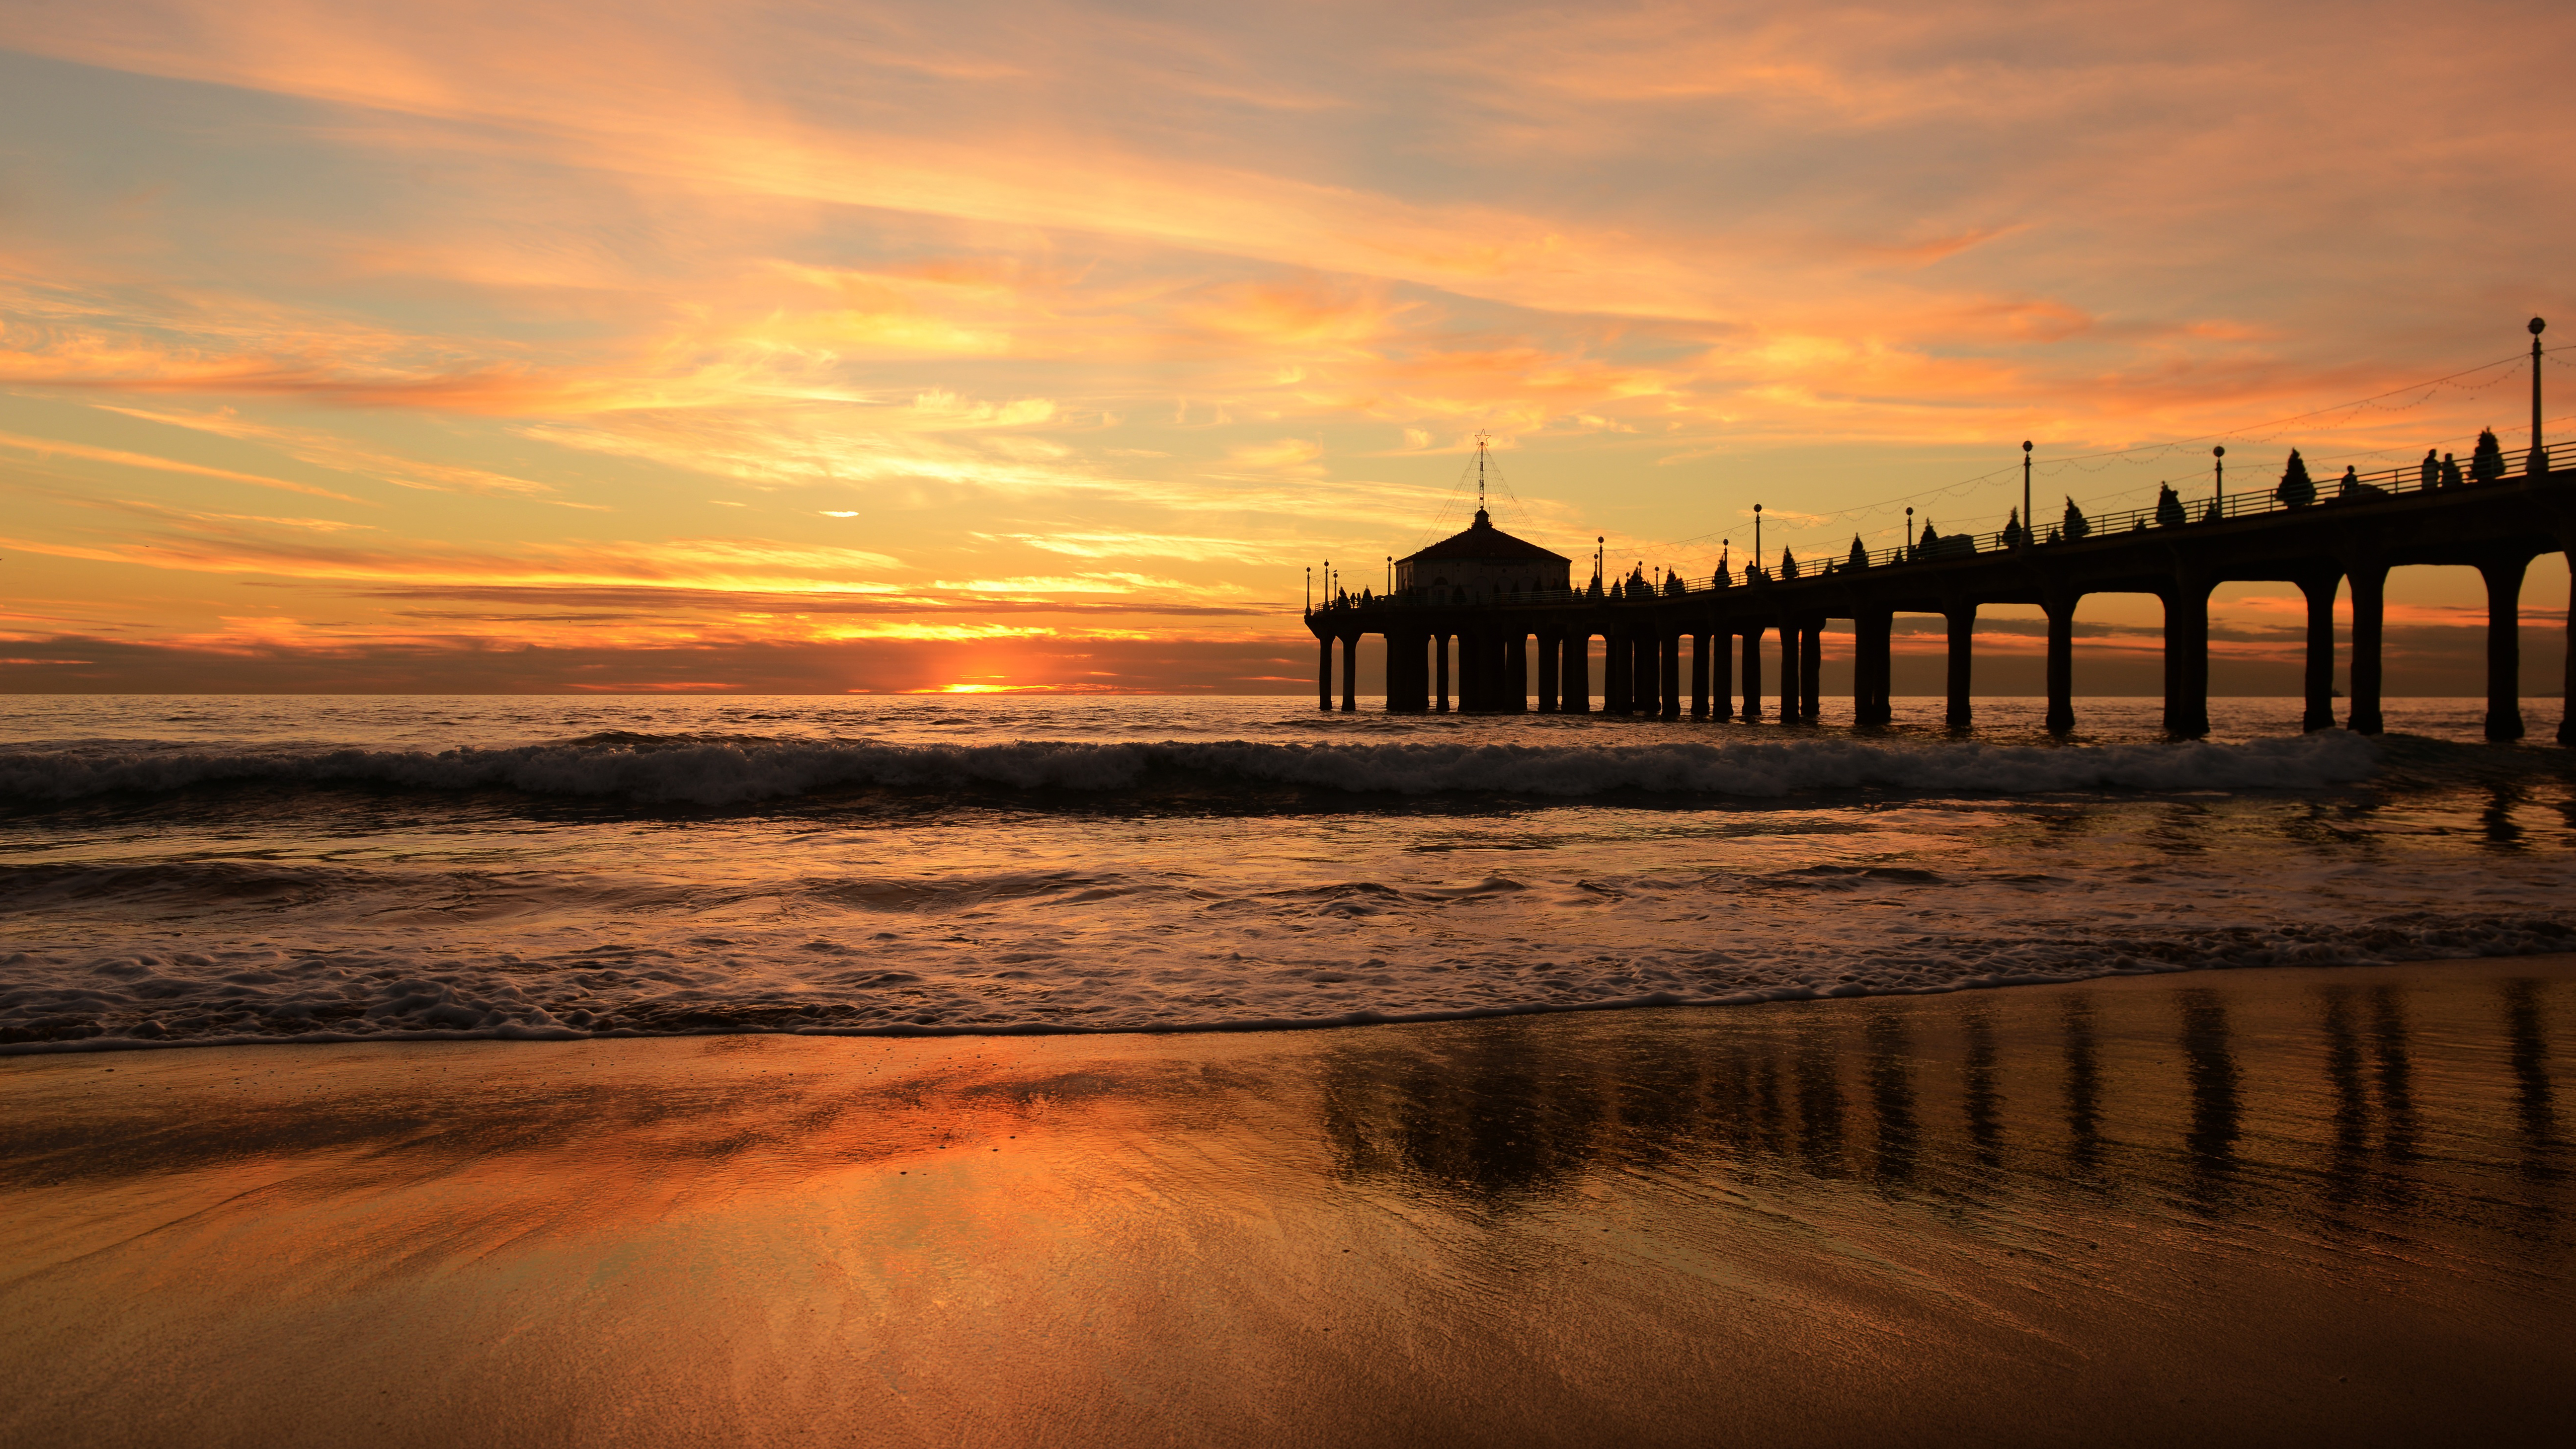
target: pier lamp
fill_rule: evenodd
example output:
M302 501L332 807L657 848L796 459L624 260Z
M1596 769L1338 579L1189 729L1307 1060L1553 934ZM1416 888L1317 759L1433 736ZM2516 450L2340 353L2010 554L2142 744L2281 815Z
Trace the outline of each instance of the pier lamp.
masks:
M2223 460L2226 451L2223 445L2215 445L2212 450L2214 475L2214 507L2218 518L2224 520L2223 490L2224 466Z
M1761 566L1762 554L1761 533L1763 504L1756 503L1753 508L1756 526L1754 566L1758 572Z
M2531 455L2527 462L2527 472L2535 475L2545 471L2548 465L2542 452L2542 394L2541 371L2543 349L2540 337L2546 326L2544 318L2534 316L2527 325L2532 337L2532 394Z
M1312 614L1312 587L1314 570L1312 566L1307 566L1305 570L1305 613Z
M2022 507L2022 521L2023 525L2022 546L2026 548L2030 544L2033 522L2031 474L2032 462L2031 456L2033 443L2026 439L2021 446L2023 454L2022 465L2024 488L2024 499Z

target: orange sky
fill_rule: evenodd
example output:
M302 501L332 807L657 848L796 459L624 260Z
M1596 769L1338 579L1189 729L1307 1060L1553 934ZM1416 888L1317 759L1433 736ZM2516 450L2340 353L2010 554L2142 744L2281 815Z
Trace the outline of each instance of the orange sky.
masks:
M2567 256L2576 107L2558 73L2576 32L2564 5L1554 8L1308 5L1221 19L1184 6L376 4L376 0L0 3L0 687L16 690L1307 689L1313 651L1295 617L1305 567L1330 557L1362 577L1456 524L1463 449L1488 428L1510 484L1500 521L1558 549L1704 573L1756 503L1802 554L1892 542L1910 500L1946 530L2000 525L2022 437L2038 442L2040 496L2111 509L2206 485L2207 441L2161 455L2051 462L2166 440L2227 436L2238 486L2268 484L2293 444L2330 473L2527 429L2527 374L2513 365L2278 428L2261 425L2513 356L2535 312L2576 345ZM2475 691L2474 576L2420 569L2395 580L2393 691ZM2243 689L2296 689L2283 586L2224 592L2218 642ZM2152 688L2150 602L2088 602L2085 688ZM2533 625L2563 618L2567 572L2553 555L2524 592ZM2017 686L2022 622L1999 613L1985 682ZM2557 630L2532 631L2533 684L2555 679Z

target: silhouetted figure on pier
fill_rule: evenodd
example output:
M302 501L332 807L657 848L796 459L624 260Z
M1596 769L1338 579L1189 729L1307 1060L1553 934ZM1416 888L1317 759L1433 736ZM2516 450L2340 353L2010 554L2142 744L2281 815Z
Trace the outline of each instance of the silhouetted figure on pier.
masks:
M2275 498L2286 506L2294 509L2308 507L2316 501L2316 491L2299 450L2294 448L2290 453L2285 471L2275 491Z
M2464 486L2465 481L2453 454L2443 453L2440 470L2440 486L2444 488L2456 488Z
M2189 521L2179 496L2168 484L2160 483L2158 498L2155 507L2155 517L2159 527L2181 527Z
M2471 480L2480 484L2498 481L2504 476L2505 466L2499 443L2493 429L2482 429L2477 439L2469 471Z
M2090 525L2079 506L2068 495L2066 499L2061 528L2064 538L2070 541L2079 541L2090 533Z
M1927 517L1916 551L1916 557L1927 559L1967 556L1974 554L1973 541L1965 534L1946 536L1939 535L1932 522Z
M2336 497L2340 501L2351 501L2374 497L2386 496L2386 490L2360 482L2355 467L2348 465L2345 473L2339 483Z
M2419 468L2420 489L2427 492L2435 490L2441 482L2441 464L2436 450L2428 448Z

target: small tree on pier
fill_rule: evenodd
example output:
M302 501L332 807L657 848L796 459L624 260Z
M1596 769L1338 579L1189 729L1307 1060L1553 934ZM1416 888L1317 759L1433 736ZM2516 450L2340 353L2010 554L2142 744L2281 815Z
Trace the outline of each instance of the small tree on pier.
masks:
M2185 525L2188 521L2187 514L2178 495L2169 484L2159 483L2160 492L2155 507L2156 523L2161 527L2177 527Z
M2068 496L2066 500L2061 527L2063 535L2069 541L2081 540L2090 533L2090 525L2079 506Z
M2017 549L2025 542L2025 532L2016 507L2010 513L2007 524L2002 532L2002 542L2007 549Z
M2276 498L2289 508L2305 508L2316 501L2316 491L2300 452L2294 448L2290 453L2285 471L2276 490Z
M1799 566L1792 553L1784 547L1779 567L1780 577L1785 580L1793 580L1799 577Z
M2505 467L2500 445L2492 429L2482 429L2478 437L2469 469L2471 481L2482 484L2499 480L2504 476Z
M1852 569L1863 569L1868 566L1869 558L1868 552L1860 536L1856 532L1845 567Z

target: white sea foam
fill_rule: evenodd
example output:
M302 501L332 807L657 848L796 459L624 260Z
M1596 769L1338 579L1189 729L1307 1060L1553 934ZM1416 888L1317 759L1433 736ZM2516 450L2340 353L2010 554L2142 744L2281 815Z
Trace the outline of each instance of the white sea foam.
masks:
M2053 747L1852 738L1577 745L1491 743L1285 744L1252 741L1135 743L1032 741L956 746L777 739L602 738L494 749L405 750L177 747L128 743L0 751L0 799L59 801L115 792L164 793L210 784L357 785L450 791L484 789L718 806L852 788L945 789L981 787L1097 793L1200 783L1415 795L1484 792L1563 798L1627 791L1768 798L1802 790L1874 788L2011 793L2112 789L2307 788L2361 780L2378 768L2377 748L2357 735L2334 732L2250 742Z
M1531 962L1483 948L1399 967L1384 960L1256 960L1212 948L1168 954L1144 969L1101 971L1078 993L1007 990L1010 981L1079 978L1083 962L1024 952L1004 968L988 958L924 960L918 952L852 952L829 941L734 936L718 947L567 952L549 957L505 950L468 965L452 953L404 948L46 951L0 955L0 1054L285 1040L563 1039L737 1031L896 1035L1275 1029L1548 1012L1925 993L2147 973L2262 966L2335 966L2557 952L2576 948L2576 927L2551 916L2487 919L2414 916L2326 928L2141 931L2082 942L2046 936L1910 943L1876 952L1649 950L1634 956Z

